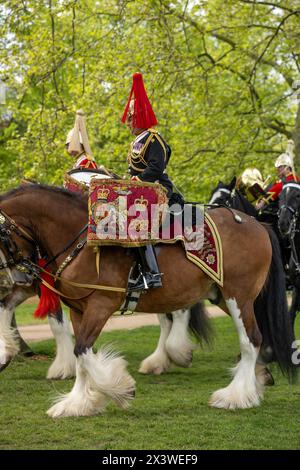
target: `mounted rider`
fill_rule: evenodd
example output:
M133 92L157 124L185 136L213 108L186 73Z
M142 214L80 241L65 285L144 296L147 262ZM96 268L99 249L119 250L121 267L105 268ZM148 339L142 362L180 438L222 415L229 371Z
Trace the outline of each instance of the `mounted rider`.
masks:
M91 149L86 128L85 119L85 115L82 110L78 110L76 114L74 127L70 130L67 136L66 143L66 147L67 151L70 155L76 159L73 169L77 168L96 169L98 168L97 164L93 158Z
M267 198L264 199L257 204L256 207L258 210L262 210L269 204L275 201L277 201L283 188L283 184L287 182L299 182L300 178L295 174L293 159L293 148L294 144L293 141L288 141L286 152L282 153L275 161L275 168L276 168L279 180L274 183L267 188Z
M288 182L299 182L300 178L295 173L293 159L294 161L293 148L294 144L293 141L289 141L285 152L279 155L275 162L275 166L279 179L279 180L272 184L267 189L267 196L256 204L256 209L260 211L259 218L262 222L269 222L272 224L273 228L279 239L281 250L283 263L287 273L290 256L290 247L287 239L282 238L278 228L278 207L279 197L283 188L283 185ZM289 280L287 276L287 285L289 285Z
M133 76L133 80L131 89L121 121L127 124L135 138L131 144L127 159L129 167L129 172L133 180L148 182L157 182L166 188L169 200L173 193L173 185L165 171L171 155L171 150L169 146L157 130L152 127L157 125L157 120L151 105L144 86L142 74L136 72ZM142 271L135 280L129 283L129 288L131 291L147 289L153 287L162 287L161 276L158 266L154 249L152 244L137 248L139 254Z

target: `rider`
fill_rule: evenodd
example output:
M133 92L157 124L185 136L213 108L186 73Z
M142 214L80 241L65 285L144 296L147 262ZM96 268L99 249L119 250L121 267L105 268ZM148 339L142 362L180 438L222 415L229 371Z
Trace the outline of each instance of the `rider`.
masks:
M68 153L76 159L76 161L73 167L74 169L76 168L97 169L98 167L92 155L92 154L86 129L84 113L82 110L78 110L76 113L74 128L69 131L66 141L66 148Z
M274 183L267 188L267 197L263 199L256 204L256 208L260 211L260 220L265 221L271 221L273 228L279 239L283 263L287 270L290 256L290 249L288 245L288 240L282 238L279 232L277 222L278 202L280 194L283 188L284 183L289 182L299 182L300 178L295 173L293 166L293 152L292 148L293 142L289 140L287 150L278 157L275 162L275 167L276 167L279 180ZM272 208L270 212L268 217L268 208ZM287 278L287 282L289 282L288 277ZM269 219L270 215L272 219Z
M148 182L158 182L166 188L169 200L173 193L173 188L172 183L165 172L166 167L170 158L171 150L167 143L153 126L157 125L157 121L146 92L143 81L142 74L136 72L133 76L133 81L131 90L122 118L122 122L126 123L135 137L131 145L127 160L129 165L129 171L132 180ZM155 287L162 287L161 276L158 266L154 249L150 243L146 245L138 248L143 273L139 273L138 278L129 283L129 290L133 291Z
M296 175L293 169L293 157L292 152L287 150L286 152L282 154L276 159L275 164L279 180L267 188L267 197L259 202L256 206L257 209L260 210L264 209L267 205L273 201L277 201L282 190L284 182L299 182L300 178Z

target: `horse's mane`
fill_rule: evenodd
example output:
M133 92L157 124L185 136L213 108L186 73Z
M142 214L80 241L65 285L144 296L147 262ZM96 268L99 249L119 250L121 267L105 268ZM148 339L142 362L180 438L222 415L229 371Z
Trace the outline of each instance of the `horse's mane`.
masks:
M247 198L240 190L236 189L235 188L235 192L236 196L232 199L232 207L242 211L249 215L256 217L258 214L257 210L255 208Z
M15 196L26 194L33 192L40 192L38 191L50 193L56 195L62 196L71 202L81 206L86 206L87 202L87 197L79 193L72 192L64 188L56 186L52 186L41 184L34 184L22 184L18 187L8 191L0 196L0 202Z

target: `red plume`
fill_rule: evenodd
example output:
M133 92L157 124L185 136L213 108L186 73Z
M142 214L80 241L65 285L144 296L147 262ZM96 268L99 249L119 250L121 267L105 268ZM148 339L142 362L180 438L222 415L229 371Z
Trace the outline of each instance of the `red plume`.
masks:
M133 76L133 81L131 90L121 121L125 124L132 96L134 96L134 104L133 123L134 127L141 129L147 129L157 124L157 120L151 105L144 86L142 74L140 73L135 73Z
M58 310L60 306L60 300L59 296L43 284L41 282L40 287L40 296L39 303L34 313L34 317L42 319L46 317L49 313L55 314ZM54 287L54 278L45 272L41 272L41 279L45 281L53 287ZM41 259L38 261L38 265L43 268L46 263L46 259ZM50 271L47 269L48 273Z

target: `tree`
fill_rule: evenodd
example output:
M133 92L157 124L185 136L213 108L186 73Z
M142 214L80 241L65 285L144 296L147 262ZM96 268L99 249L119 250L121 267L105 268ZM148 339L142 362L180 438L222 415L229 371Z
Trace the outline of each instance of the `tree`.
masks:
M299 35L300 13L298 2L294 0L279 1L231 0L224 1L154 0L103 0L96 2L89 0L25 0L21 1L3 1L0 10L0 25L4 32L0 44L0 75L11 91L5 107L12 113L9 125L1 133L1 155L7 159L1 163L1 183L3 188L15 185L22 175L51 183L61 184L64 172L71 167L72 161L63 150L66 133L73 125L75 110L82 107L87 112L89 134L96 159L119 173L126 173L125 159L130 136L120 120L130 87L132 72L141 71L159 121L161 131L173 149L168 173L189 199L207 200L210 191L220 178L228 179L248 166L256 166L266 174L273 170L274 158L285 148L287 139L293 137L296 143L297 164L300 164L300 108L296 98L295 84L299 78Z

